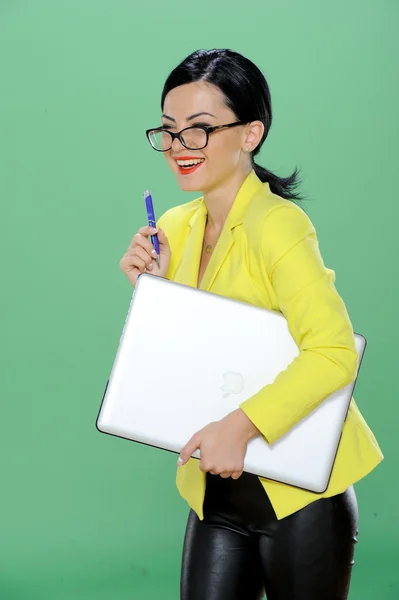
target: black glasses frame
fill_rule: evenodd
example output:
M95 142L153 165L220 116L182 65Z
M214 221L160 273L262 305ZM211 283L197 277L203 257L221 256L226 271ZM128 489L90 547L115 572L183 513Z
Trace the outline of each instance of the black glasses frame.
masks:
M204 148L207 146L209 139L209 135L215 131L225 128L229 128L240 125L247 124L241 121L237 121L229 124L215 126L197 125L190 126L183 129L179 132L175 133L164 127L153 128L146 130L146 135L149 142L152 148L157 151L161 152L165 152L169 151L172 147L175 138L177 138L184 147L190 150L199 150ZM192 128L201 129L206 133L206 143L202 147L190 148L185 144L181 136L182 136L183 132L189 129L194 129ZM153 145L150 138L150 132L159 132L164 131L168 132L171 136L172 140L170 148L164 150L156 148Z

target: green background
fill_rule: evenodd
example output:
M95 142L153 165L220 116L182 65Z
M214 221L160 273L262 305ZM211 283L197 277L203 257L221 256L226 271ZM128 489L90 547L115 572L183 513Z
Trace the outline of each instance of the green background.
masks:
M159 98L167 73L196 48L231 47L257 63L270 82L274 104L274 124L258 162L284 176L297 164L302 168L303 192L310 198L303 206L316 226L325 263L337 272L337 288L345 301L355 330L365 335L369 343L354 397L375 434L386 457L381 466L356 486L360 513L360 531L350 598L354 600L396 599L399 595L398 560L397 398L395 394L398 285L398 203L397 199L398 83L398 3L386 0L272 1L170 3L117 0L0 0L0 220L2 369L1 424L0 598L5 600L178 599L181 546L188 509L175 489L175 456L98 433L94 425L132 292L118 264L136 230L147 222L141 192L151 188L157 213L197 196L180 191L162 156L151 150L143 131L160 123ZM169 343L148 328L155 345L152 361L160 360Z

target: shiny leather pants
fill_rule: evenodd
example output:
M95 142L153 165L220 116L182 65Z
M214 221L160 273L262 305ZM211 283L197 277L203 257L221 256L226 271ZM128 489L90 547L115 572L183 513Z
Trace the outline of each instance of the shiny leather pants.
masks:
M245 472L237 481L207 474L207 487L204 504L204 520L200 521L192 510L189 515L184 544L181 579L181 600L261 600L266 592L267 600L346 600L348 596L357 532L357 503L353 486L338 496L320 499L287 517L278 521L270 502L258 478Z

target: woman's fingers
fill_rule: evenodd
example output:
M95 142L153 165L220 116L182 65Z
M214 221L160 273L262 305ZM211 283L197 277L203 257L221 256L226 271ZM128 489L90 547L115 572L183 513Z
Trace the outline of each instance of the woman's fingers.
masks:
M146 261L137 254L135 253L133 254L126 254L120 262L121 269L125 272L128 272L137 267L143 273L147 265Z
M147 271L152 272L157 269L154 269L156 253L154 248L151 242L139 232L134 235L125 255L123 257L120 262L120 268L127 276L132 285L136 285L138 275ZM147 227L140 230L145 232L151 228Z
M170 249L168 239L163 230L159 228L158 233L158 238L160 249L160 254L168 256L170 253Z
M147 238L150 234L145 232L151 231L151 228L147 227L142 227L133 237L129 249L133 249L138 246L142 248L151 256L154 251L156 257L156 253L153 245L151 241Z
M183 448L180 453L177 465L181 466L187 462L191 456L200 446L201 442L201 438L198 431L196 434L194 434L187 444Z
M222 472L221 474L220 472L220 477L224 478L228 478L232 476L232 472Z
M239 478L242 475L243 471L242 469L241 471L237 471L231 474L231 478L235 480Z
M154 228L150 226L147 225L140 228L139 227L138 233L145 237L147 237L151 235L156 235L154 234L158 231L157 228Z
M210 469L203 468L202 470L206 471L213 475L218 475L223 478L227 478L231 477L233 479L237 479L242 475L243 471L244 470L235 471L231 470L223 471L218 470L214 468Z
M127 251L127 256L131 256L132 258L135 256L139 257L144 263L147 269L148 268L153 264L153 263L155 259L143 248L140 246L136 246L136 247L128 252Z
M149 272L157 276L166 277L168 270L171 257L171 253L168 241L166 236L162 229L157 230L148 226L139 229L132 239L127 251L120 262L120 267L127 276L132 285L135 286L140 273ZM153 245L147 237L154 234L158 232L159 247L160 255L160 266L156 263L157 254Z

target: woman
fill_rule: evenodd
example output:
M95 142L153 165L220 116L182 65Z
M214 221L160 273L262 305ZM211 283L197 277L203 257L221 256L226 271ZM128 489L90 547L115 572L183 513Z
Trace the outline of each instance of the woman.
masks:
M120 265L133 286L143 271L284 313L300 351L294 362L270 384L219 422L210 423L186 442L178 461L177 486L191 508L184 543L181 582L181 600L253 600L262 598L266 591L268 600L344 600L348 595L357 531L357 506L353 483L366 475L384 458L375 439L352 399L328 489L320 495L242 472L248 440L259 434L272 444L329 395L356 378L357 357L352 326L344 304L334 286L335 272L325 267L320 254L315 230L307 214L296 204L297 173L282 179L253 162L269 132L272 114L269 89L263 75L251 61L228 49L194 52L170 73L162 92L162 125L146 132L153 149L163 153L182 190L203 192L203 197L166 211L155 230L143 226L134 237ZM160 244L160 268L156 265L154 249L147 236L157 230ZM201 461L189 457L199 447Z

